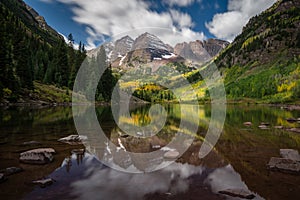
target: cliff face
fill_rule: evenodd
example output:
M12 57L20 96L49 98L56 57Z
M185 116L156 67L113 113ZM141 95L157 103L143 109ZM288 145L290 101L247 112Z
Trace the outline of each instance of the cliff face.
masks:
M60 34L47 24L44 18L45 17L40 16L39 13L29 6L22 0L6 0L0 2L1 3L18 17L30 30L32 32L38 35L40 35L44 38L51 44L56 45L58 40L64 39L63 38Z
M48 25L43 16L40 16L39 13L29 6L30 5L25 4L22 0L22 2L26 8L36 21L38 26L42 29L58 37L61 37L53 28Z
M230 44L228 42L216 39L210 39L208 40L203 42L198 40L187 43L186 42L177 44L174 49L174 53L183 57L187 59L196 61L200 61L204 62L209 60L215 56L223 49Z

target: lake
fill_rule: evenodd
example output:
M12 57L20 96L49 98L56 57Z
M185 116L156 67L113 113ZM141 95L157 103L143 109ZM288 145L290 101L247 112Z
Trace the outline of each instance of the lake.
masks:
M100 136L87 127L82 126L80 132L87 136L88 141L83 144L68 144L58 141L58 139L77 133L75 126L71 107L50 107L45 108L25 107L9 107L0 109L0 169L14 166L23 168L25 171L8 176L6 181L0 183L0 195L1 199L130 199L239 199L218 192L227 189L238 188L255 195L254 199L299 199L300 187L300 175L271 171L266 167L271 157L280 157L279 149L294 149L300 151L300 134L289 131L286 129L300 127L300 122L289 123L286 118L300 118L300 110L291 111L264 105L227 105L226 118L222 132L217 142L208 155L203 158L199 158L199 152L208 128L213 107L206 105L200 105L196 117L193 113L196 109L195 105L170 105L166 104L163 111L158 111L149 113L150 105L138 105L130 107L130 116L120 114L115 121L110 107L100 106L96 107L96 115L104 135ZM48 147L56 150L53 162L43 165L24 164L19 162L19 156L21 152L39 147ZM179 132L186 140L180 144L187 147L183 153L175 162L170 162L164 158L167 146ZM129 129L135 126L147 126L153 120L160 121L164 111L167 115L164 126L157 129L157 135L149 131L135 131L134 135L128 134L116 124ZM83 124L89 124L91 121L86 113L93 109L79 106L75 116L82 119ZM51 178L55 181L44 189L30 182L43 178ZM154 153L156 157L137 157L128 152L141 153ZM182 107L187 111L184 116L185 126L180 128ZM263 122L268 125L263 129L257 127ZM85 153L78 153L73 149L85 149ZM243 122L252 122L252 126L245 126ZM163 166L160 170L155 170L157 166ZM137 173L125 173L126 170Z

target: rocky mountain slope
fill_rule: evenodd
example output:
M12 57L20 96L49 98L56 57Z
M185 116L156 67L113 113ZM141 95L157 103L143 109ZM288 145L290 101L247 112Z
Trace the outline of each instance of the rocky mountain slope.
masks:
M174 53L181 56L186 59L197 61L207 61L218 54L218 53L229 45L229 42L224 41L216 39L210 39L208 40L203 42L198 40L187 43L187 42L177 44L174 49Z
M57 39L63 39L63 38L60 34L47 24L44 18L45 17L40 16L39 13L32 8L28 5L22 0L11 0L9 1L5 0L0 2L4 5L19 18L20 18L23 23L33 32L36 34L41 35L45 40L51 44L55 44L57 41Z
M299 21L300 5L300 0L278 0L273 6L257 16L253 17L243 29L242 33L238 36L235 39L229 47L220 55L216 61L220 67L228 67L236 65L247 65L251 63L262 64L270 63L276 58L281 58L286 59L296 57L300 54L299 45L300 47L300 25Z
M168 44L165 43L156 36L152 34L146 32L137 37L135 40L128 36L123 37L119 39L114 42L110 42L105 44L105 48L108 60L112 65L112 67L124 67L136 66L140 64L148 64L154 62L154 66L160 63L165 63L169 60L170 61L178 61L182 62L186 60L193 61L201 62L205 62L209 60L230 44L228 42L216 39L210 39L206 41L194 41L187 43L186 42L177 44L174 48ZM96 56L100 48L98 48L87 52L91 56Z

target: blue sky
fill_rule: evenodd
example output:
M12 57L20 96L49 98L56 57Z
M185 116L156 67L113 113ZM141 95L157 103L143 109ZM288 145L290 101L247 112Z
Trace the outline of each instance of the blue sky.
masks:
M160 1L152 0L23 0L29 5L35 9L40 15L44 16L48 24L65 36L72 33L77 43L80 41L84 42L89 49L97 46L111 36L120 37L124 35L129 35L134 38L144 32L151 32L159 37L167 43L174 45L178 42L200 39L217 38L232 41L236 35L240 33L243 27L251 17L270 7L276 0L164 0ZM176 35L173 34L176 30Z

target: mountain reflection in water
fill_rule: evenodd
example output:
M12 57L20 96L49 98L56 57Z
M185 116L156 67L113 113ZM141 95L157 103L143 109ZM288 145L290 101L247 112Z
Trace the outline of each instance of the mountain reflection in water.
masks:
M296 110L291 111L274 107L255 105L228 105L225 126L222 134L213 151L203 159L199 159L199 151L202 139L205 135L210 118L211 110L209 106L202 106L197 118L184 117L190 125L194 124L196 119L201 120L196 137L185 153L173 164L154 173L128 174L116 171L101 164L99 160L111 161L117 166L121 168L135 167L140 172L154 164L167 161L163 158L164 152L155 159L151 160L145 157L142 161L140 166L136 166L135 157L127 154L129 152L143 153L147 152L162 151L178 131L179 116L180 110L178 105L166 105L166 109L169 115L166 124L161 132L149 138L142 139L124 134L116 125L108 107L97 107L97 116L103 130L107 137L94 143L90 142L89 145L71 145L59 142L58 139L76 133L71 107L35 108L9 108L0 110L0 169L5 169L9 167L21 167L25 171L9 176L7 181L1 183L0 195L2 199L100 199L215 199L238 199L217 193L221 190L237 188L249 189L258 198L262 197L268 199L299 199L300 183L299 176L275 171L270 171L267 167L270 157L280 157L279 149L294 149L300 151L300 134L288 131L293 128L300 128L300 122L289 123L286 118L300 118L300 111ZM55 149L54 161L46 165L32 165L20 163L19 158L20 153L30 149L46 147ZM120 115L119 122L129 126L146 122L148 110L147 106L135 108L131 111L133 121ZM39 180L50 176L55 180L53 184L44 188L30 184L34 180ZM86 148L86 154L79 156L69 153L76 149ZM257 127L263 122L269 122L269 129L261 129ZM85 129L84 133L90 141L94 135L89 135L89 129ZM186 104L186 109L192 112L194 106ZM115 148L107 143L108 139L115 144ZM245 126L243 122L251 122L253 126ZM116 153L124 151L127 151L126 156ZM90 122L89 118L83 118L83 122ZM38 144L26 144L36 140Z
M229 188L241 188L250 192L246 184L241 179L240 175L235 171L231 165L223 162L223 166L216 168L210 168L204 163L198 166L192 164L175 162L167 167L161 170L155 172L142 174L134 174L121 172L104 166L96 157L87 152L82 155L74 154L64 160L61 166L48 176L56 180L55 184L49 186L46 192L41 188L37 188L27 195L25 199L52 199L62 197L65 199L109 199L117 200L130 199L188 199L225 199L217 192ZM256 199L263 199L256 194ZM65 195L69 194L68 198Z

